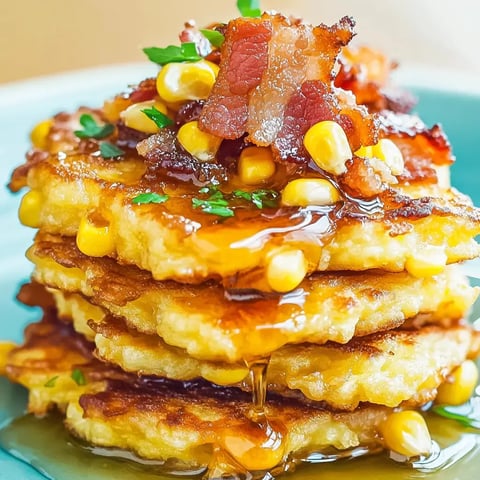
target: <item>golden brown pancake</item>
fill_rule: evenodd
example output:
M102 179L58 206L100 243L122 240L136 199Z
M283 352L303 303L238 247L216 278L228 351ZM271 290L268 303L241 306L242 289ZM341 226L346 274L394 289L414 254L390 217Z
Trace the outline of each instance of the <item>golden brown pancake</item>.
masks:
M94 306L89 309L86 320L101 321L107 312L126 319L127 324L141 332L162 337L167 344L185 349L189 355L196 358L232 362L268 354L288 343L323 343L327 341L346 343L355 335L361 336L399 326L407 319L419 314L425 314L425 321L449 325L463 318L477 295L477 289L470 287L454 265L438 276L418 279L402 272L397 274L381 272L319 274L306 279L295 292L281 296L277 295L258 297L241 302L229 301L223 288L211 283L195 286L187 286L172 282L155 282L149 273L130 266L120 266L109 258L93 259L80 253L71 239L43 234L39 234L28 255L36 266L33 276L36 281L65 293L78 293L87 297ZM86 310L75 306L76 299L71 297L68 305L64 305L61 296L57 299L61 314L79 319ZM88 329L84 327L81 332L88 334Z
M74 333L70 325L60 322L53 315L47 315L42 322L32 324L27 328L24 345L15 349L9 354L6 369L10 379L29 388L29 410L40 415L55 405L65 412L67 426L73 434L85 439L94 445L127 449L145 458L160 459L176 458L187 466L206 466L212 458L214 448L221 447L247 468L253 470L263 466L256 462L264 458L269 468L279 462L288 454L302 457L313 451L327 451L332 447L342 450L362 445L381 447L382 443L378 428L391 409L379 406L364 405L351 412L336 411L326 407L272 394L267 398L266 411L272 428L282 432L281 447L272 451L257 446L251 455L243 458L238 453L238 441L266 442L262 428L250 419L251 400L249 394L235 388L214 386L205 381L177 382L128 374L95 359L92 354L93 346L80 335Z
M253 205L239 205L233 218L220 218L192 207L192 198L202 197L196 185L167 180L153 184L145 184L142 179L145 168L142 159L133 157L120 161L103 160L97 155L80 154L66 150L60 154L45 155L25 169L25 177L17 178L18 186L27 185L39 199L36 225L45 232L67 236L76 236L82 217L95 224L108 226L113 255L120 263L133 264L151 272L157 280L171 279L189 283L198 283L209 278L222 278L237 285L253 285L262 290L269 290L265 278L265 270L270 257L280 248L288 247L302 250L307 259L309 272L317 270L363 270L375 268L396 272L407 270L417 274L416 263L431 262L432 253L444 263L453 263L478 256L480 249L473 238L480 233L480 214L466 197L453 190L446 190L425 186L423 193L430 193L419 198L407 194L408 187L391 192L381 201L341 204L324 207L259 209ZM136 205L131 202L137 195L154 190L170 195L167 203ZM236 185L224 185L226 191L234 190ZM272 186L278 188L283 185L274 182ZM282 175L277 182L285 182Z

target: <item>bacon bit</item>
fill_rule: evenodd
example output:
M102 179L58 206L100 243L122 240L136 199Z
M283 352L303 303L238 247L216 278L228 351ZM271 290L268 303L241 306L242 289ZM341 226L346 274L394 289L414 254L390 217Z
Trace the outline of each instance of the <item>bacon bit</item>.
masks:
M376 172L373 167L367 159L363 159L358 157L354 157L346 162L347 172L339 177L339 182L346 190L352 196L365 199L373 197L386 190L387 186L382 180L381 175Z
M175 123L178 128L185 123L193 121L198 120L199 117L205 102L202 100L193 100L195 101L190 101L181 106L177 113L175 117Z
M166 176L178 179L182 181L190 181L198 185L202 185L214 182L221 182L226 180L226 173L224 168L220 165L213 163L201 162L184 150L178 143L176 139L176 130L166 127L156 134L150 136L137 144L137 150L139 155L145 158L145 164L147 168L144 179L148 181L157 182L159 177Z
M139 83L129 95L128 98L133 103L139 103L145 101L151 100L155 98L157 94L156 85L156 78L148 78Z
M118 147L122 148L126 148L135 149L138 143L147 138L148 134L139 131L126 126L122 122L118 122L116 126L118 134L118 138L116 143Z
M300 91L292 96L285 111L282 127L274 143L274 150L279 158L298 163L305 163L309 157L303 145L303 138L306 132L311 126L320 121L329 120L338 122L346 132L353 151L357 149L362 145L370 145L376 143L375 133L376 129L375 119L362 107L339 106L337 98L324 82L318 81L308 81L302 85Z
M212 52L212 48L210 43L206 37L197 29L195 22L192 20L185 23L184 26L184 30L180 33L179 38L182 43L194 43L196 47L197 51L200 56L205 57Z
M429 129L417 116L402 114L395 114L391 112L382 112L379 118L380 122L380 137L391 139L400 149L403 155L405 164L405 174L398 177L401 181L436 183L438 179L434 166L451 165L455 160L451 150L451 145L442 129L438 124Z
M227 27L225 42L222 47L222 56L219 75L200 117L199 122L201 128L206 131L222 138L233 139L241 137L245 132L248 116L248 93L260 83L262 76L268 65L268 43L271 37L271 27L270 22L260 19L248 19L240 18L230 22Z

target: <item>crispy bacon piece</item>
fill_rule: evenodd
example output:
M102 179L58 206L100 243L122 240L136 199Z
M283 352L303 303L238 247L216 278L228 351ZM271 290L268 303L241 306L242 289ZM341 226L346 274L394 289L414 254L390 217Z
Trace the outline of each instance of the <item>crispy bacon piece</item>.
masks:
M241 137L245 132L248 116L248 95L260 82L268 63L268 43L271 38L271 25L269 21L263 19L250 19L240 18L230 22L226 31L226 40L222 47L222 59L220 65L220 72L211 94L203 110L199 120L201 128L217 136L228 139L235 139Z
M156 181L159 176L163 175L184 181L191 181L196 184L201 185L208 183L224 181L226 177L226 171L222 166L214 163L201 162L184 150L178 143L176 139L176 130L167 127L162 129L159 133L150 136L137 144L137 150L140 156L144 157L147 169L144 178L148 181Z
M416 99L412 94L398 87L393 87L388 85L389 76L391 72L397 65L380 52L367 47L363 46L356 48L344 47L339 57L340 68L335 80L336 86L353 92L358 104L366 105L371 113L383 110L391 110L396 112L407 113L416 105Z
M363 108L359 108L350 96L333 88L335 62L340 50L352 39L354 22L346 16L337 24L331 27L324 25L313 27L281 16L264 14L261 19L251 20L241 19L233 21L228 25L218 80L200 116L200 127L207 131L222 138L235 139L247 133L247 141L260 146L272 145L277 159L306 164L309 159L302 142L306 130L315 123L322 120L335 120L345 129L353 148L374 143L376 136L374 118Z
M128 96L129 100L133 103L138 103L154 99L157 94L156 85L156 78L148 78L139 83Z
M405 165L405 173L398 179L411 182L419 181L435 183L438 179L434 166L441 166L450 165L456 160L451 150L451 145L439 124L429 128L416 116L383 111L379 117L380 127L380 138L390 138L399 147L403 154Z
M292 96L286 108L281 129L274 143L274 147L280 159L302 163L309 158L303 144L303 138L307 130L314 124L320 121L331 120L338 122L346 132L353 150L357 149L362 145L370 145L376 142L376 125L375 120L363 107L349 106L345 98L344 106L340 105L337 97L327 85L320 81L307 81L302 86L300 90Z

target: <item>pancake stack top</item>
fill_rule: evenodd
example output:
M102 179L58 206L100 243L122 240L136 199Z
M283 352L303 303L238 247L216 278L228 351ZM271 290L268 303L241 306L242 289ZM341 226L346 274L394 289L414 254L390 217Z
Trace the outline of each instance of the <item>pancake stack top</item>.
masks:
M33 283L22 290L21 300L44 306L44 320L27 328L24 346L13 349L5 360L8 377L30 388L30 410L41 415L55 404L64 413L69 430L97 446L125 448L144 458L169 462L186 469L207 468L211 477L230 472L279 471L314 453L328 455L365 446L365 452L387 448L408 459L430 454L431 442L426 423L416 409L434 400L456 404L468 400L475 386L477 373L472 360L479 351L479 335L463 321L478 292L469 286L454 264L479 255L480 214L467 197L450 188L448 171L454 157L440 127L427 128L418 117L406 113L414 106L410 95L386 84L392 64L377 51L348 48L354 21L344 17L337 25L315 27L278 15L263 14L260 18L241 18L202 31L188 24L180 36L181 46L144 49L150 59L162 65L157 78L145 80L131 91L106 102L101 109L81 108L73 114L61 113L35 127L26 163L14 171L10 186L14 192L28 186L20 206L20 221L40 230L27 254L34 264Z

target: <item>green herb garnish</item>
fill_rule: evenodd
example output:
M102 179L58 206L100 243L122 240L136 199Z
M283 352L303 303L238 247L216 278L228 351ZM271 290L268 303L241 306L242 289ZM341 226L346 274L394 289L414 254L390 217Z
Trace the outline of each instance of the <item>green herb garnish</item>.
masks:
M101 139L106 137L112 134L114 130L114 124L109 124L99 125L91 114L82 114L79 119L79 123L83 128L83 130L77 130L73 133L78 137L82 139L91 138L97 139Z
M100 145L100 153L103 158L107 159L119 157L125 154L123 150L119 148L115 145L109 142L102 142Z
M199 31L208 39L212 46L217 47L217 48L221 47L225 40L225 38L223 34L215 30L203 29Z
M451 406L441 405L435 406L430 410L440 416L456 421L466 427L480 429L480 397L474 397L468 402L462 405L456 406Z
M79 386L83 386L87 384L85 377L83 373L80 369L74 369L71 374L71 377L74 382Z
M51 388L53 388L55 386L56 382L59 377L58 375L49 379L44 385L44 387Z
M141 110L144 114L156 124L159 128L163 128L168 126L173 125L174 122L166 115L160 111L154 106Z
M205 200L196 198L192 198L192 204L194 208L201 208L204 213L215 215L222 217L230 217L234 216L234 211L230 208L227 200L222 192L218 190L215 186L204 187L199 190L199 193L211 195Z
M237 7L243 17L260 17L262 13L260 7L260 0L237 0Z
M153 47L144 48L143 51L151 61L160 65L164 65L168 63L177 62L175 63L184 62L194 62L202 59L202 57L198 54L195 43L182 43L181 46L177 46L171 45L165 48Z
M160 204L165 202L169 199L169 195L163 195L152 192L148 192L150 193L143 193L138 195L132 199L132 203L135 204L152 204L150 203Z
M278 206L279 193L273 190L261 189L252 192L248 192L241 190L236 190L232 193L234 197L243 199L252 203L259 209L266 208L274 208Z

